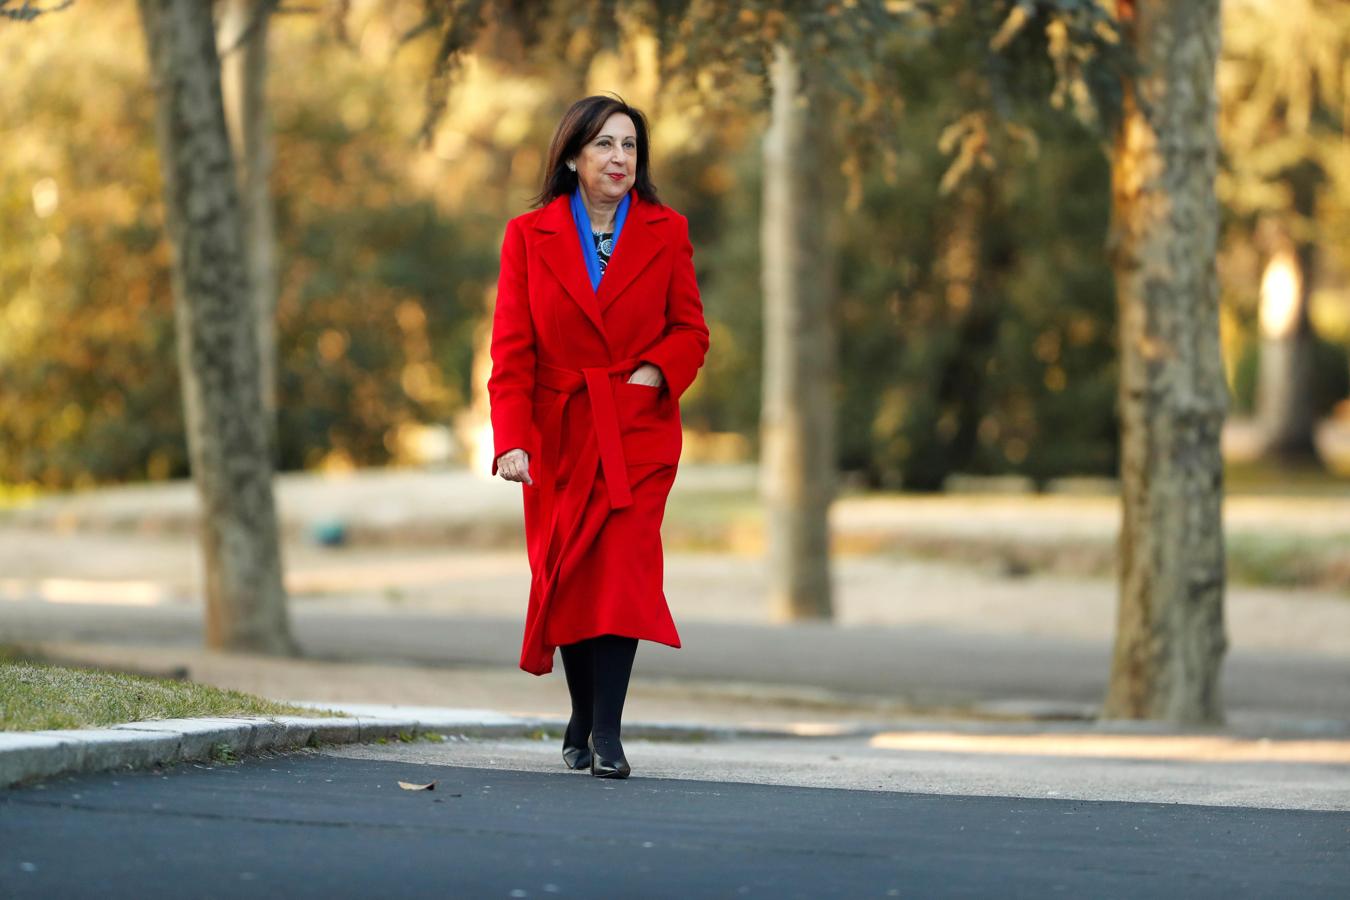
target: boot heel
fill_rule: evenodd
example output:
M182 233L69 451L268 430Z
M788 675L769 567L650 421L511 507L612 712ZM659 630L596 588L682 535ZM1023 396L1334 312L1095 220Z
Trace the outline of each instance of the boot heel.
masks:
M592 764L593 756L589 748L565 745L562 752L563 759L568 768L574 770L588 769Z
M588 739L588 747L591 753L590 772L594 777L627 779L631 773L631 767L622 753L616 760L604 759L595 749L592 737Z

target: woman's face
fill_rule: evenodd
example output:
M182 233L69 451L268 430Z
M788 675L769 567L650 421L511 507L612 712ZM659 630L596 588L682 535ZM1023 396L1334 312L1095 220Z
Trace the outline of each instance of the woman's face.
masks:
M626 113L616 112L607 119L597 136L584 146L575 160L579 179L585 193L589 198L618 202L634 185L637 161L637 137L632 119Z

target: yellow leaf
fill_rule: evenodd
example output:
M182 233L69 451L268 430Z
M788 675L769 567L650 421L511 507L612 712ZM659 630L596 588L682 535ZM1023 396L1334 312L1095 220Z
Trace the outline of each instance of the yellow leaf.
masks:
M438 781L434 780L427 784L416 784L402 781L398 781L399 787L406 790L434 790L437 782Z

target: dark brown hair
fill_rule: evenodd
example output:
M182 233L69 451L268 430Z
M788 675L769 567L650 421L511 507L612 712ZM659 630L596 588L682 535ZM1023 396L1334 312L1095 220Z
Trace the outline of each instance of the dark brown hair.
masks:
M614 113L624 113L632 120L636 134L637 154L634 189L644 201L659 203L656 189L650 178L648 128L644 113L628 104L616 94L612 96L595 95L576 101L562 117L550 143L541 191L532 201L534 207L543 206L559 196L573 194L578 182L578 174L567 168L565 161L580 154L582 148L597 136L606 121Z

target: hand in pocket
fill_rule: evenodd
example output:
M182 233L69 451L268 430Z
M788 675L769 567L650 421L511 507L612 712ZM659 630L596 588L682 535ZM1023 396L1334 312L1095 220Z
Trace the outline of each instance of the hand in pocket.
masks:
M661 387L664 383L662 374L659 368L651 364L644 364L632 373L628 380L629 384L638 384L653 387Z

